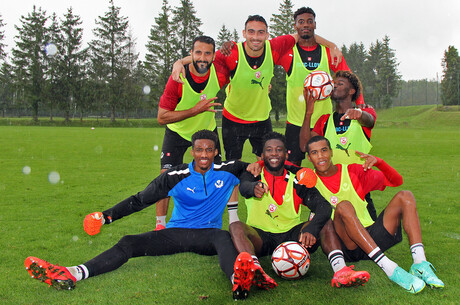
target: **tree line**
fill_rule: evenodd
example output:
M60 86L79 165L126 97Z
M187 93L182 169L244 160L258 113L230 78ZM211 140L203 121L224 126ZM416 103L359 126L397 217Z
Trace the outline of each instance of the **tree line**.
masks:
M4 24L0 14L0 107L3 116L10 115L20 116L30 115L36 120L45 113L52 119L57 113L67 120L76 117L82 118L89 115L107 116L114 120L121 117L151 117L156 111L161 94L168 79L174 62L178 59L189 54L192 40L201 33L202 22L196 15L192 0L181 0L177 7L171 7L167 0L163 0L161 8L154 20L147 42L145 59L141 60L136 49L136 38L130 28L128 18L121 14L121 8L116 6L114 0L110 0L107 11L96 19L96 26L92 31L95 37L84 47L82 20L70 7L64 15L49 14L40 7L33 6L32 11L21 18L15 27L18 33L15 37L15 43L9 55L6 51ZM361 43L354 43L349 46L342 45L342 51L350 68L359 76L363 83L366 102L378 108L398 105L398 97L401 105L401 90L405 85L398 71L398 62L388 36L376 40L367 48ZM443 105L458 104L459 90L459 60L458 51L450 45L443 58L443 74L441 84L441 97ZM279 11L271 16L269 25L271 35L276 36L292 33L293 15L293 3L289 0L280 2ZM285 74L282 68L276 67L270 95L276 120L285 112ZM240 38L236 29L230 30L223 24L216 39L217 48L228 39L238 42ZM224 95L223 89L218 95L223 101Z

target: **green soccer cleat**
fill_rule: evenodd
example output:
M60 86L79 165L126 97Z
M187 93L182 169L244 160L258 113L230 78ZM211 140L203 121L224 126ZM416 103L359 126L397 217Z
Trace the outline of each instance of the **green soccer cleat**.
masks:
M394 282L405 289L409 292L416 294L423 290L424 289L426 285L424 281L415 276L410 274L400 267L398 265L394 271L394 273L388 278Z
M422 263L412 265L409 271L411 274L421 279L428 285L432 288L444 288L444 284L435 274L436 270L431 263L430 263L426 261L420 262Z

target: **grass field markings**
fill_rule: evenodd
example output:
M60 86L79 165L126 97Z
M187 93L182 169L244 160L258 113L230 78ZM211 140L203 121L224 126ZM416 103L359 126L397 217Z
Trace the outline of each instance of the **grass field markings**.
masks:
M443 233L444 235L445 236L453 239L460 240L460 234L455 233L451 232L447 232L449 233Z

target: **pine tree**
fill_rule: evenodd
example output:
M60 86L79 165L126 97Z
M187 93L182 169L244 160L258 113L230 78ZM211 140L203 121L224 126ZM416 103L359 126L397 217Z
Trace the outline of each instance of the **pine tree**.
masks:
M173 63L179 58L178 50L178 46L176 34L173 28L173 23L171 19L171 10L167 0L163 0L162 8L159 14L155 19L155 24L151 27L149 39L146 45L147 51L144 63L146 76L151 88L151 92L148 96L153 105L158 102L160 97L163 92L164 88L171 73Z
M179 44L179 53L180 57L184 57L188 55L192 46L192 42L195 37L203 35L202 31L200 29L202 23L200 19L196 15L196 11L191 0L180 0L180 6L173 9L174 16L173 19L173 28L177 35Z
M64 111L65 121L70 120L70 115L72 108L78 107L81 110L84 100L81 95L81 92L85 69L84 65L87 54L86 50L82 48L83 28L81 27L82 23L80 16L74 15L72 7L70 7L62 20L60 28L61 32L60 48L61 56L60 67L61 89L62 92L61 107Z
M107 82L108 89L106 98L110 108L110 112L111 122L115 121L115 115L117 108L122 102L121 100L123 87L120 87L122 75L123 63L129 49L127 31L129 23L128 18L120 15L120 7L114 6L114 0L109 0L110 5L109 9L104 16L99 16L96 22L97 27L93 31L96 38L89 43L91 49L93 66L97 67L95 70L96 73L101 73L98 78L104 78Z
M45 64L45 50L47 30L45 25L48 19L46 12L34 5L33 11L25 17L21 16L20 21L22 26L14 26L18 32L16 47L12 50L13 57L12 61L15 81L16 95L32 108L33 118L37 122L39 108L42 103L45 83L44 73L46 69Z
M50 121L53 121L53 112L64 97L62 95L62 85L59 68L62 58L61 52L62 38L59 26L59 22L55 13L54 13L48 18L51 22L50 26L47 29L45 51L46 56L45 67L45 84L43 92L43 101L47 106L49 113Z
M5 32L3 29L4 25L5 27L6 25L3 20L1 14L0 15L0 63L1 63L5 60L7 55L5 50L7 45L4 43L5 37Z
M232 34L227 28L225 25L226 24L223 24L218 34L216 42L216 48L220 48L222 45L224 43L232 40Z
M387 108L391 106L392 102L392 98L397 96L399 91L398 83L401 77L397 70L398 64L395 55L394 50L390 48L389 44L390 38L386 35L382 41L378 40L370 46L366 62L365 64L366 70L364 77L367 83L367 88L365 88L370 94L372 103L373 102L377 108Z
M286 111L285 101L286 95L286 74L284 70L281 66L275 66L274 73L271 83L272 87L270 93L272 109L275 113L275 117L276 121L279 121L280 113ZM293 24L293 3L289 0L284 0L279 7L279 14L273 14L270 20L271 23L269 31L272 37L289 34L292 30Z
M366 87L366 79L364 78L365 72L365 62L367 54L366 48L362 42L358 44L357 42L352 43L348 49L347 49L346 45L342 47L342 52L347 61L347 65L349 66L351 71L357 75L360 79L362 83L364 88Z
M444 56L442 60L442 65L443 73L441 83L441 88L442 92L441 96L442 104L445 105L460 105L460 59L458 51L454 46L449 46L447 50L444 52Z
M237 43L239 42L240 38L236 29L234 29L232 35L232 40Z

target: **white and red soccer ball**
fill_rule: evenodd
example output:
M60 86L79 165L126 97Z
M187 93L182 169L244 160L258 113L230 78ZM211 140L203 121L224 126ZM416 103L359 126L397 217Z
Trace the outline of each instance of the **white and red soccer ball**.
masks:
M334 87L334 83L332 78L327 72L321 71L314 71L307 75L304 81L304 87L308 89L313 95L313 96L319 100L323 100L329 97L332 93Z
M297 279L305 275L309 269L310 263L310 256L308 252L300 243L293 241L288 241L280 244L274 251L272 255L272 266L277 275L285 279Z

